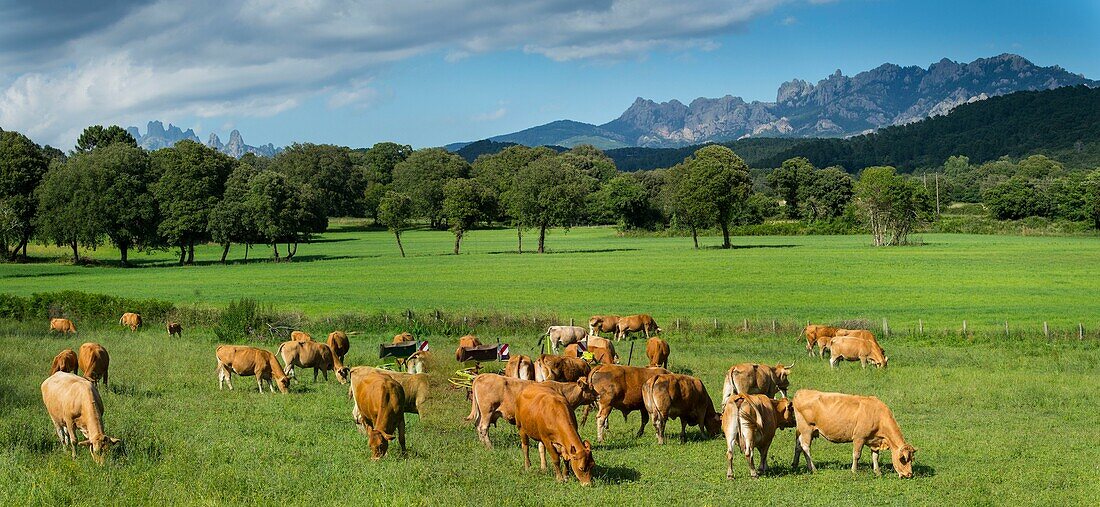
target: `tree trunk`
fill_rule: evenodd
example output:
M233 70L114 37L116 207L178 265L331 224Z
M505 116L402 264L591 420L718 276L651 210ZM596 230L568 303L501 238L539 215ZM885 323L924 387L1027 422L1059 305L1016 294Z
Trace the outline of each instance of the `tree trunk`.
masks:
M546 231L546 225L541 225L540 228L538 243L537 253L541 254L544 253L544 246Z
M186 248L183 242L179 243L180 252L179 265L184 265L186 261Z
M187 264L190 265L194 263L194 243L193 241L188 244L188 249Z
M223 251L222 253L220 262L223 264L227 263L226 262L227 256L230 250L231 244L230 242L227 242L223 244Z
M120 266L125 268L129 266L128 261L128 255L129 243L119 243L120 257Z
M400 233L399 231L394 232L399 249L400 253L403 258L405 257L405 254L401 240Z
M78 252L78 245L76 241L71 241L70 245L73 253L73 264L79 264L80 260Z
M723 234L723 249L727 249L731 248L731 244L729 232L729 227L727 222L720 223Z
M455 231L455 235L454 252L455 255L459 255L460 249L460 243L463 235L463 231L459 230Z
M23 262L28 260L27 248L29 243L30 238L29 234L25 234L21 241L22 257Z
M523 250L522 249L522 229L521 227L517 227L518 248L517 253L518 253L522 254Z
M697 250L699 249L699 245L697 232L697 228L693 225L690 227L694 244L694 248Z
M278 248L278 244L277 242L273 242L272 244L274 252L274 260L277 262L281 261L280 260L280 256Z
M289 262L296 254L297 247L298 243L294 242L295 243L287 243L287 251L288 253L286 258Z

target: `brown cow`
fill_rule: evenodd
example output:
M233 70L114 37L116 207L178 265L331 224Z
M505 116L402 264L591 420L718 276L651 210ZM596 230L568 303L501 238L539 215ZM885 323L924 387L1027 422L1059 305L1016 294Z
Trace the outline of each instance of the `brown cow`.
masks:
M54 318L50 320L50 332L58 332L66 334L76 334L76 329L74 324L71 320L62 318Z
M482 344L475 335L466 335L460 338L458 346L456 349L455 356L456 361L461 362L461 357L462 349L475 347L483 345Z
M639 332L644 332L646 339L651 338L650 333L659 334L661 329L649 314L639 314L620 318L616 324L616 340L622 340L628 333Z
M506 364L504 372L504 376L512 378L517 378L523 380L535 380L535 374L534 365L530 357L523 355L515 355L510 358Z
M664 368L646 368L620 365L600 365L593 369L589 376L589 381L598 394L598 410L596 418L598 442L602 443L608 424L607 418L612 410L620 410L625 418L629 413L636 410L641 411L641 423L637 436L642 436L649 417L642 396L642 385L655 375L671 373ZM589 408L586 407L583 420L587 420Z
M670 348L668 343L662 339L657 337L652 337L647 340L646 349L646 354L650 361L648 366L655 366L664 368L668 368L668 359L670 352Z
M400 383L387 375L372 373L354 378L351 388L353 393L353 419L361 433L368 437L368 444L372 452L372 459L377 460L385 456L389 443L395 437L395 430L402 453L406 453L404 415L402 409L405 403L403 389Z
M335 372L338 381L342 384L347 384L348 370L327 344L311 341L292 341L283 342L277 350L285 365L284 373L293 379L297 379L294 371L294 367L312 368L314 373L314 382L316 382L319 371L323 376L324 380L327 381L327 372L331 370Z
M665 442L664 434L666 422L671 418L680 418L681 426L680 441L686 443L686 429L688 425L698 426L703 434L708 438L717 435L721 429L721 416L715 411L713 403L702 381L689 375L673 374L660 374L649 379L643 384L642 395L645 408L652 418L657 441L662 446Z
M95 382L102 380L104 385L108 385L108 374L110 358L108 352L102 345L92 342L88 342L81 345L78 355L78 366L84 377L91 381Z
M586 346L589 348L600 347L608 349L615 360L618 361L618 355L615 349L613 341L608 339L596 336L589 336L588 340L586 340Z
M274 354L266 350L254 347L230 345L220 345L216 348L217 370L220 391L223 386L223 381L232 390L231 377L233 373L242 376L256 376L259 390L263 393L263 382L268 381L270 392L274 392L276 383L281 392L285 393L289 391L290 378L285 375Z
M591 485L594 463L591 446L588 441L582 441L577 430L575 414L561 395L544 386L534 385L522 391L516 401L516 424L524 457L524 470L530 469L529 448L529 440L533 438L539 442L540 468L544 470L548 453L557 480L562 481L566 479L560 467L560 460L564 459L570 466L581 485L586 486Z
M780 363L773 367L756 363L742 363L733 366L728 370L724 381L722 402L723 406L732 395L739 394L764 394L770 397L774 397L776 393L782 393L786 399L789 386L789 375L794 365L786 366Z
M166 325L166 329L169 337L175 336L180 337L182 333L182 326L177 322L172 321L168 321Z
M805 328L802 333L806 340L806 350L809 355L813 356L813 349L815 345L818 347L818 357L823 356L823 349L827 348L829 340L837 334L838 328L829 326L808 324Z
M589 334L590 336L600 337L599 332L606 332L614 334L616 330L617 323L620 318L618 315L595 315L589 318Z
M764 394L738 394L730 399L724 408L722 419L722 426L727 446L727 479L733 479L733 461L734 451L737 447L744 455L748 464L751 477L756 478L761 474L766 473L768 452L777 429L795 427L795 416L792 402L786 398L776 400ZM758 468L754 463L753 452L754 448L760 451L760 464Z
M329 334L327 338L326 343L332 350L338 359L343 362L346 355L350 348L350 343L346 332L337 330Z
M412 413L420 415L429 394L429 380L426 374L421 374L398 372L367 366L358 366L350 369L351 385L355 385L355 376L362 376L372 373L376 373L388 376L402 385L404 396L404 402L402 409L404 413ZM349 385L349 397L353 395L353 389Z
M405 368L407 373L418 374L426 372L426 365L430 359L430 352L426 351L416 351L405 360Z
M140 315L136 313L128 312L122 315L118 324L126 326L130 328L133 333L142 325L142 319Z
M493 448L488 436L488 428L500 417L514 425L515 421L515 401L520 391L529 386L538 385L549 387L565 398L568 405L571 409L590 404L596 400L596 392L584 377L575 382L563 382L547 381L539 383L511 378L493 374L483 374L475 377L470 390L471 412L464 420L473 421L480 441L488 448Z
M854 361L860 361L864 369L869 362L880 368L885 368L888 364L888 357L885 352L877 342L855 336L841 335L830 339L830 365L835 369L841 360Z
M296 330L291 332L290 337L290 341L297 341L302 342L313 341L311 335L303 331Z
M546 332L543 336L549 339L552 346L552 350L556 353L559 347L585 341L588 336L588 332L585 328L578 326L549 326Z
M817 471L809 451L814 438L819 435L833 443L853 442L852 472L855 472L864 444L872 449L872 461L874 472L879 476L879 452L890 449L894 469L901 478L913 477L912 466L916 449L904 440L899 426L890 409L876 397L831 393L802 389L797 392L793 400L797 425L794 460L791 468L797 468L800 454L805 454L810 471Z
M80 441L79 445L88 447L93 459L99 464L104 464L104 455L110 446L118 444L120 440L104 434L102 421L103 405L95 383L68 372L58 372L53 374L41 384L42 399L62 445L69 447L72 457L76 459L77 429L85 436L86 440Z
M583 357L583 352L581 348L581 345L577 343L573 343L565 347L562 353L562 357Z
M409 341L414 341L415 339L414 335L406 331L401 333L394 336L392 342L394 344L402 343Z
M616 357L612 349L598 346L589 347L588 352L592 354L594 360L599 364L616 364L617 362Z
M558 356L543 354L534 362L535 378L536 381L552 380L562 382L572 382L588 375L591 370L591 366L585 361L579 358Z
M76 353L70 348L68 349L64 349L56 355L51 364L50 375L51 375L59 371L70 373L75 373L78 368L78 359Z

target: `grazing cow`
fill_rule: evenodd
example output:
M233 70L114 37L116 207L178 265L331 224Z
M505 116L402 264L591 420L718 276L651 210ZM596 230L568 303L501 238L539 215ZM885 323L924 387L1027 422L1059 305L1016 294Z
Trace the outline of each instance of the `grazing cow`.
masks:
M613 357L617 360L618 359L618 355L615 349L613 341L608 339L596 336L589 336L585 344L588 348L600 347L608 349Z
M405 368L408 373L416 374L425 373L426 371L426 365L429 359L429 352L425 351L417 351L405 359Z
M657 337L652 337L647 340L646 349L646 353L650 361L648 366L656 366L664 368L668 368L668 359L670 352L670 348L668 343L662 339Z
M600 332L610 333L614 334L616 331L616 326L620 317L617 315L595 315L589 318L589 335L592 336L599 337Z
M142 319L140 315L136 313L128 312L122 315L118 324L129 327L132 332L135 332L142 324Z
M488 436L489 426L495 423L498 418L502 418L510 423L515 425L515 401L520 391L530 386L537 385L548 387L564 397L571 411L582 405L587 405L596 401L597 394L585 377L575 382L563 382L547 381L539 383L492 374L483 374L475 377L470 390L471 412L464 420L473 421L480 441L488 448L493 448Z
M548 338L552 345L553 352L556 354L560 346L572 344L586 340L588 336L588 332L585 328L577 326L549 326L544 336Z
M348 370L327 344L311 341L286 341L279 345L278 352L285 364L284 373L293 379L297 379L294 371L294 367L312 368L314 372L314 382L316 382L319 371L323 376L324 380L327 381L327 372L331 370L335 372L338 381L342 384L347 384Z
M392 343L395 344L401 343L409 341L414 341L415 339L414 335L406 331L401 333L394 336Z
M475 335L466 335L460 338L458 347L456 348L455 357L456 361L461 362L461 357L462 349L475 347L483 345L482 344Z
M41 384L42 399L62 445L69 447L72 457L76 459L76 444L88 447L94 461L102 466L106 452L110 446L118 444L120 440L104 434L102 418L103 414L103 405L95 383L68 372L55 372ZM76 443L78 429L86 439Z
M614 354L613 349L609 349L605 347L593 346L588 348L588 352L592 354L594 360L599 364L617 364L616 356Z
M78 366L84 377L93 382L102 381L104 385L108 385L108 374L110 358L108 352L102 345L92 342L88 342L81 345L78 356Z
M879 468L879 452L890 449L894 470L902 478L913 477L912 466L916 449L904 440L899 426L890 409L876 397L831 393L802 389L797 392L793 400L797 424L794 459L792 468L797 468L800 454L805 454L808 467L811 471L816 471L810 452L812 440L818 435L833 443L853 442L853 457L851 470L855 473L864 444L872 449L872 462L875 475L881 475Z
M291 332L290 336L290 340L293 341L304 342L313 341L311 335L303 331L296 330Z
M523 355L515 355L510 357L505 367L504 376L512 378L517 378L523 380L535 380L535 373L534 364L529 356Z
M876 337L869 330L859 329L838 329L835 336L852 336L878 343Z
M395 429L402 454L406 452L405 437L405 422L402 408L405 404L405 395L401 384L387 375L373 373L355 377L351 387L353 394L353 419L361 433L368 437L368 444L372 452L372 459L377 460L386 455L389 443L395 437Z
M634 410L641 411L641 423L637 435L642 436L649 417L642 396L642 385L655 375L671 373L664 368L648 368L619 365L600 365L593 369L588 379L598 394L598 410L596 418L597 428L597 439L601 444L604 440L604 434L608 426L607 418L612 410L620 410L625 418ZM589 408L586 407L582 423L587 420Z
M230 345L220 345L216 348L217 370L220 391L224 382L232 390L231 376L233 372L241 376L256 376L259 390L262 394L264 381L268 382L269 389L274 393L276 383L281 392L285 393L289 392L290 378L286 375L273 354L269 351L255 347Z
M567 357L543 354L535 361L534 368L536 381L540 381L550 380L562 382L573 382L582 377L587 377L591 370L591 366L587 362L582 359L574 357Z
M76 328L71 320L62 318L54 318L50 320L50 332L57 332L65 334L76 334Z
M429 380L427 374L420 374L398 372L367 366L358 366L351 369L349 375L353 386L355 382L355 377L376 373L388 376L402 385L404 396L404 402L402 409L404 413L411 413L420 415L429 394ZM349 396L352 396L353 389L349 386Z
M813 355L813 349L815 345L818 347L818 355L820 358L823 354L823 349L827 348L829 340L837 334L838 328L829 326L811 324L806 326L802 333L806 340L806 348L808 355Z
M524 470L530 469L529 448L529 440L534 439L539 442L540 468L544 470L548 453L557 480L562 481L567 480L560 467L561 458L567 462L582 486L589 486L592 480L592 471L595 465L592 455L591 444L587 441L582 441L577 430L577 424L574 412L569 407L564 397L550 389L539 385L534 385L523 390L516 401L516 424L524 457Z
M830 340L830 365L835 369L841 360L854 361L860 361L864 369L869 362L880 368L885 368L888 364L888 357L878 343L855 336L841 335Z
M688 425L698 426L706 437L716 436L721 431L721 416L715 411L713 403L702 381L689 375L673 374L661 374L652 377L643 384L642 395L645 408L652 418L657 441L662 446L665 442L664 434L666 422L674 417L680 419L681 425L680 441L686 443L686 429Z
M337 330L329 334L327 338L326 343L332 350L338 359L342 362L350 348L350 343L346 332Z
M780 363L773 367L756 363L742 363L733 366L729 369L724 381L722 402L723 406L732 395L739 394L764 394L770 397L774 397L776 393L782 393L784 398L788 397L787 392L789 385L789 375L794 365L786 366Z
M583 357L583 353L586 349L582 349L582 345L578 343L573 343L565 347L562 353L562 357Z
M78 359L76 353L70 348L68 349L64 349L56 355L51 364L50 375L51 375L59 371L70 373L76 373L78 366Z
M166 325L166 329L169 337L175 336L177 337L181 337L182 331L182 326L177 322L172 321L168 321Z
M651 338L650 333L659 334L661 329L649 314L639 314L620 318L616 324L616 340L621 340L629 333L640 332L644 332L646 339Z
M746 459L751 477L756 478L767 471L767 455L777 429L796 427L793 403L787 398L776 400L764 394L738 394L730 399L724 408L722 419L722 426L727 446L727 479L733 479L733 458L735 449L740 448ZM758 468L754 462L753 451L754 447L760 454L760 464Z

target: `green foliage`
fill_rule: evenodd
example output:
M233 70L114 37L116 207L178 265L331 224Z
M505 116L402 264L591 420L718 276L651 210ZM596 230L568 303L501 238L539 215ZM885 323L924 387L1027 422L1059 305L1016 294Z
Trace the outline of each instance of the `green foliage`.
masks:
M443 187L448 180L456 178L463 178L468 175L470 166L463 158L440 148L428 148L415 151L406 159L394 166L392 187L394 191L408 195L413 201L416 216L428 220L433 227L439 227L443 222Z
M43 181L36 191L39 211L36 217L35 222L38 237L45 242L60 246L71 247L74 263L80 263L78 247L82 245L86 247L94 247L101 244L103 229L95 212L100 202L102 180L97 180L93 171L87 171L79 157L74 157L71 163L55 164L47 172Z
M227 179L237 165L237 161L226 155L195 142L184 140L172 147L159 150L152 154L155 167L160 176L159 181L153 187L154 196L159 204L162 219L157 229L168 243L180 247L180 264L193 262L193 252L195 244L209 239L209 216L222 197Z
M600 182L605 182L617 177L619 173L613 160L597 148L589 144L580 144L559 155L563 164L568 165L580 170L589 176Z
M293 185L308 185L317 195L320 211L325 216L363 216L364 208L362 199L368 182L366 175L361 168L353 166L349 148L326 144L296 143L286 149L272 160L272 169L285 174Z
M106 128L100 125L94 125L86 128L79 137L74 150L78 153L84 153L92 151L96 148L108 146L112 144L119 143L136 148L138 144L131 134L124 129L116 125L112 125Z
M916 181L897 174L895 168L887 166L865 168L861 174L859 181L855 186L855 193L859 206L871 232L876 246L901 245L908 243L908 235L918 225L929 218L931 207L930 196L922 185Z
M450 229L455 235L454 255L459 254L460 244L464 234L474 226L483 216L483 204L486 195L486 191L477 180L460 178L448 181L444 187L444 193L443 214L449 225Z
M780 211L778 203L771 197L767 195L759 193L753 193L735 210L732 221L733 226L743 226L763 224L767 219L777 217Z
M1035 181L1022 176L1016 176L995 185L983 192L983 202L988 206L995 217L1001 219L1017 219L1032 216L1044 216L1047 212L1046 206L1047 202L1046 197Z
M571 228L583 219L584 205L587 195L595 180L573 165L567 163L559 156L539 158L520 168L514 177L512 184L504 196L508 206L509 213L519 225L539 229L538 252L543 254L546 230L553 227Z
M787 218L798 219L802 218L803 209L801 205L801 197L807 193L806 189L811 183L816 168L804 157L797 157L783 161L782 166L769 173L766 178L769 185L781 200L785 201L784 212Z
M223 246L222 263L228 254L230 244L235 243L250 244L266 242L257 225L258 210L253 207L254 203L250 198L252 179L261 172L248 163L241 163L233 171L227 180L224 195L211 212L210 223L210 233L213 241Z
M95 222L100 234L105 236L120 250L120 264L125 267L128 263L128 253L131 248L148 249L159 247L160 241L157 233L158 209L150 188L156 181L149 156L145 151L127 143L113 143L73 157L66 163L77 166L74 170L85 175L93 186L93 201L85 203L87 213Z
M649 227L661 219L660 212L656 209L646 188L636 175L626 174L614 178L603 184L598 191L591 194L589 198L589 220L596 223L617 223L622 229L635 229Z
M323 200L317 191L308 185L296 184L282 174L274 171L261 171L249 180L249 189L245 206L252 214L252 219L256 233L266 243L273 245L275 258L279 258L278 243L287 243L287 259L294 258L297 243L308 240L311 234L324 232L328 223Z
M474 162L470 170L471 177L480 182L487 192L483 205L486 219L490 222L502 222L508 219L508 205L505 201L505 196L514 182L516 173L522 168L534 161L542 158L555 156L555 152L549 148L541 147L532 148L520 145L512 145L495 154L479 156Z
M694 155L684 161L683 175L678 185L681 190L677 192L677 196L688 200L679 208L692 210L687 213L717 225L723 230L723 249L731 246L728 230L736 210L743 206L751 190L751 181L748 169L744 162L728 148L717 145L709 145L697 150ZM702 218L709 214L709 219Z
M16 256L21 247L25 246L34 232L34 220L38 202L33 195L35 189L43 180L48 169L48 158L44 152L27 137L17 132L0 130L0 209L3 215L3 223L0 223L0 255Z
M401 241L401 234L403 230L407 228L414 212L414 207L412 199L406 194L389 190L381 199L379 207L379 221L394 233L402 257L406 256L405 255Z
M259 332L266 331L262 328L271 318L267 315L271 312L263 308L257 300L249 298L243 298L230 303L225 310L219 315L218 325L212 330L219 343L240 343L254 336Z
M44 322L51 318L65 317L75 320L78 324L87 322L102 325L117 324L120 316L126 312L139 313L147 323L164 322L176 309L172 303L151 299L133 299L102 294L68 290L67 291L36 293L26 296L22 296L0 293L0 318L25 321Z

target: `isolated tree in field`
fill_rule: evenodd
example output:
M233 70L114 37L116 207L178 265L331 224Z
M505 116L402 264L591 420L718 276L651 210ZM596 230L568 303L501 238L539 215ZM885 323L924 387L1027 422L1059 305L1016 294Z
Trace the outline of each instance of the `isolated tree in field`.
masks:
M209 238L209 227L210 213L222 198L226 180L238 163L233 158L192 141L179 141L175 146L155 151L152 155L155 167L161 177L154 187L154 194L159 205L162 219L158 230L168 243L180 249L180 265L194 263L194 245Z
M252 213L256 233L262 240L272 246L274 259L280 260L279 243L286 244L286 260L290 262L296 254L298 243L307 240L312 233L324 231L328 221L324 214L325 208L318 193L310 186L295 183L280 172L272 171L261 171L249 179L249 190L245 208Z
M562 227L567 229L576 224L583 218L585 198L594 180L575 167L566 164L558 157L545 157L531 162L516 173L513 184L506 194L506 200L509 204L509 213L521 223L539 229L539 236L537 253L544 253L546 230L551 227Z
M691 232L695 250L699 248L698 235L699 230L712 226L717 215L717 210L715 202L711 200L703 188L698 187L692 179L686 164L682 163L675 166L669 170L670 184L666 187L668 212L678 226L687 227Z
M74 150L78 153L84 153L99 147L103 147L117 143L121 143L133 147L137 147L137 143L131 134L124 129L116 125L112 125L105 128L99 125L94 125L86 128L79 137Z
M362 169L353 165L349 148L326 144L296 143L286 149L272 160L271 168L286 175L291 183L298 185L308 185L319 195L325 216L333 217L344 216L363 216L363 198L367 183L366 176Z
M79 246L94 247L100 245L102 238L102 227L94 210L100 205L100 196L92 175L76 163L55 164L47 172L41 184L35 192L40 212L35 217L36 235L42 242L71 248L74 264L80 264Z
M120 251L120 265L127 268L129 250L136 248L143 249L156 247L160 244L157 232L158 210L151 188L156 181L149 155L143 149L124 143L113 143L74 156L65 163L86 178L95 197L95 206L88 206L86 211L99 229Z
M429 148L415 151L405 160L394 166L392 187L394 191L408 195L413 201L415 215L428 220L432 228L439 228L443 222L443 187L450 179L466 177L469 171L469 165L462 157L440 148Z
M480 182L487 191L483 204L485 219L489 222L503 222L510 219L517 232L518 250L522 254L522 232L527 226L516 217L509 214L510 205L506 197L515 181L515 175L519 170L538 159L557 156L554 151L546 147L529 147L521 145L507 147L499 153L480 155L471 166L471 177Z
M712 203L713 220L723 231L723 248L731 248L729 228L735 210L742 206L749 195L752 184L747 165L729 148L719 145L708 145L698 150L684 162L687 180L686 184L693 188L686 195L692 199L708 201ZM705 208L697 204L692 205L699 210Z
M212 240L222 246L221 263L225 263L232 243L245 244L245 255L247 259L248 249L251 244L264 242L256 227L257 210L250 207L253 203L250 199L251 181L260 171L246 163L241 163L233 171L227 181L223 197L211 212L210 223L210 232Z
M26 259L26 247L34 233L35 216L38 208L38 201L34 195L35 188L43 181L49 167L47 155L27 137L17 132L0 130L0 208L4 208L7 223L4 228L5 233L0 237L0 255L5 255L14 260L21 253Z
M389 191L381 200L379 208L379 219L390 231L394 233L401 256L405 258L405 254L401 240L401 232L408 227L409 222L413 215L413 205L412 200L408 195L393 191Z
M788 218L798 219L803 217L801 198L805 193L805 187L810 185L816 168L805 157L796 157L784 161L781 166L768 174L766 178L770 187L774 190L779 198L785 200L785 213Z
M444 198L443 213L455 237L454 254L459 255L460 245L465 233L476 225L482 216L482 204L485 192L482 186L476 180L461 178L448 181L444 187Z
M875 246L898 245L907 243L907 236L914 227L929 216L932 207L929 195L924 187L916 180L897 174L895 168L888 166L877 166L864 169L855 188L855 194L858 205L872 233Z

